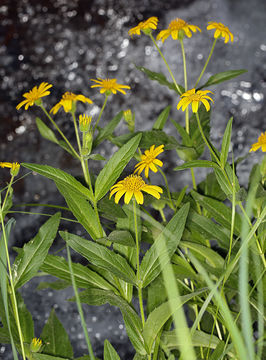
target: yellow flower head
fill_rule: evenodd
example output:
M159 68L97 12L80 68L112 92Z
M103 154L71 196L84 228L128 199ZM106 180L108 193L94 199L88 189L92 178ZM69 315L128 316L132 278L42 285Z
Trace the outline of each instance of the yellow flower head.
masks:
M258 142L253 144L249 152L256 151L261 147L262 152L266 152L266 131L265 133L261 133L261 134L258 139Z
M200 90L196 91L194 87L193 89L189 90L181 95L181 99L177 106L178 111L182 105L182 111L186 111L185 110L188 106L190 103L192 106L192 110L195 114L198 110L200 102L202 102L208 112L210 109L210 105L208 101L206 100L209 100L213 102L212 98L209 96L205 94L210 93L214 94L212 92L208 90L203 90L205 91Z
M50 113L56 114L62 105L63 107L65 112L69 112L72 110L73 106L76 102L76 101L80 101L84 103L87 103L92 104L93 102L92 100L80 94L76 95L76 94L69 92L67 92L63 94L62 98L50 111Z
M94 82L97 84L92 85L91 88L98 87L100 87L101 88L100 93L106 93L106 95L110 95L111 93L116 94L117 92L118 91L124 94L126 94L126 92L122 89L130 89L130 86L118 84L117 81L117 79L105 79L97 78L97 80L93 79L90 80Z
M156 173L158 171L157 166L163 167L163 162L156 158L159 154L163 152L164 145L161 145L155 148L155 145L152 145L149 150L145 150L144 154L142 155L141 156L141 161L135 165L135 169L134 173L138 173L139 176L144 169L145 169L145 177L148 178L149 174L149 170L150 170Z
M50 91L47 90L52 87L52 85L45 82L43 82L38 86L40 87L35 86L33 89L28 92L23 94L23 98L24 96L26 99L19 103L16 107L17 111L18 110L24 105L25 105L25 110L27 110L29 106L33 106L39 99L50 94Z
M159 186L146 184L143 179L139 175L132 174L111 187L110 199L116 192L115 199L115 203L118 203L121 197L125 194L124 200L127 205L133 196L136 200L138 204L143 204L144 199L143 196L142 191L150 194L159 200L160 195L163 191Z
M37 338L33 338L31 342L30 347L31 352L38 353L42 346L42 340Z
M134 35L140 35L141 33L141 31L146 34L147 34L152 31L150 30L155 30L157 27L158 22L158 18L156 17L150 17L150 18L143 22L141 22L135 27L131 28L128 32L128 33L131 37Z
M231 39L232 43L234 38L233 35L228 28L224 24L215 22L208 22L207 30L215 29L214 37L215 39L221 37L225 38L225 43L228 43L230 36L230 41Z
M197 26L189 24L183 20L178 18L177 18L173 20L172 20L168 27L168 29L160 31L160 32L157 36L157 40L161 40L163 42L171 35L174 40L178 40L183 38L184 34L185 35L190 38L192 35L191 31L195 33L197 30L201 33L201 29Z
M85 114L81 115L79 115L79 123L80 131L85 132L89 130L92 119L92 117Z
M10 172L12 176L16 176L18 173L20 169L20 164L16 162L14 163L4 162L0 162L0 167L5 168L10 168Z

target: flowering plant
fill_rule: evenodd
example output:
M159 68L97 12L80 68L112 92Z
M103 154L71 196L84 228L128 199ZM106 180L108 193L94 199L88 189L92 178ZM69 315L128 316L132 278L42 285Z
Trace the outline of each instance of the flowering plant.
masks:
M93 101L84 95L66 92L58 103L47 110L45 103L53 85L44 82L23 95L25 99L16 106L19 111L24 105L26 110L35 105L41 108L50 125L38 118L36 122L40 134L46 139L55 143L69 153L80 165L84 181L80 181L66 171L42 164L0 162L0 167L10 169L11 180L1 191L0 206L1 236L0 245L0 319L0 343L11 343L14 359L18 359L18 352L24 360L97 359L89 337L81 303L97 306L107 303L120 308L128 335L135 351L134 360L197 359L263 359L264 286L265 282L265 226L266 206L265 177L266 159L254 166L247 190L240 187L236 172L237 163L229 153L233 118L228 121L220 149L216 149L210 138L210 111L215 98L215 90L210 92L209 87L243 74L246 70L233 70L212 75L205 84L199 83L212 56L216 42L223 37L226 44L234 39L227 26L211 21L206 30L214 30L214 41L204 66L193 86L188 87L186 57L184 42L192 36L198 36L202 29L181 19L173 19L168 28L157 34L157 40L179 41L183 60L184 84L178 84L153 34L157 28L158 18L152 17L129 30L129 35L148 36L161 56L173 82L168 81L164 75L142 67L137 67L151 79L169 88L177 97L173 116L180 110L185 112L185 127L172 120L180 139L168 135L163 131L170 114L170 106L166 107L155 121L151 130L136 131L138 124L131 110L121 111L103 127L99 125L110 96L124 96L131 86L117 83L117 79L96 79L90 88L98 88L103 97L102 107L96 120L87 114L78 114L79 102L90 105ZM41 227L33 239L17 250L16 260L11 265L8 248L8 240L14 226L12 215L12 187L23 167L53 181L66 202L66 207L53 206L71 214L64 219L59 212L53 214ZM53 310L39 337L35 337L33 320L18 290L34 277L47 273L58 280L45 286L59 290L65 287L73 286L75 296L69 300L77 303L88 351L82 358L75 358L67 333ZM175 172L190 169L194 189L185 186L179 193L169 187L167 177L164 171L164 154L173 150L184 163L174 168ZM72 120L76 138L76 145L72 144L57 124L55 117L59 110L68 113ZM106 161L99 153L99 145L109 141L116 145L118 149L106 162L97 175L92 173L90 161ZM77 221L86 233L82 237L63 229L62 221ZM103 360L120 359L118 350L105 339ZM53 252L52 244L57 235L64 243L66 258ZM211 171L201 183L197 184L194 168L208 167ZM250 151L266 150L266 134L262 133ZM129 132L116 137L115 130L124 116ZM82 264L71 260L74 251L83 258ZM162 183L154 182L153 172L162 176ZM210 159L201 159L206 148ZM136 170L129 171L133 164ZM188 312L185 317L184 304Z

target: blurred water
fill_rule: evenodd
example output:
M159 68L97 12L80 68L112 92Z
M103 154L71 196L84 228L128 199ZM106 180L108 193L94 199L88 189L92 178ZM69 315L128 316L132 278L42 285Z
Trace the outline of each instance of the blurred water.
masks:
M52 165L68 171L77 176L80 172L78 164L62 151L39 136L35 123L35 116L41 116L37 108L16 111L15 107L21 100L22 94L41 82L46 81L54 85L49 101L49 105L55 104L66 90L81 93L93 99L95 105L88 110L96 115L102 104L102 96L92 89L90 79L99 76L117 78L119 83L131 85L132 89L126 96L114 95L102 120L102 125L108 122L118 110L130 108L136 112L136 130L150 129L154 120L166 105L172 104L172 117L184 124L184 115L176 110L177 98L167 89L149 80L135 69L134 63L162 72L170 79L163 63L147 37L143 36L130 39L126 32L140 21L154 15L160 17L159 29L166 28L172 19L180 17L202 28L202 33L184 40L189 71L189 83L193 84L203 65L212 43L212 33L206 31L206 22L218 20L229 26L236 39L233 44L217 43L212 61L208 67L204 79L216 72L232 69L246 68L249 72L234 80L213 88L215 92L212 119L212 138L216 146L220 144L226 124L230 116L234 115L232 146L235 158L247 153L251 145L265 128L264 114L266 91L266 52L265 25L266 5L264 0L210 0L182 1L112 0L71 0L40 1L28 0L0 1L0 68L1 84L0 104L1 124L0 141L1 161L36 162ZM38 336L52 306L56 307L56 312L69 334L77 356L86 352L85 345L75 305L63 301L72 295L72 290L68 289L61 293L50 291L47 298L44 291L31 292L39 282L35 279L21 290L26 303L33 315ZM130 358L133 349L128 342L119 309L107 307L84 307L88 326L95 351L100 356L104 339L108 338L119 352L121 359ZM15 185L15 202L40 202L64 204L52 182L38 176L29 176ZM40 216L31 217L18 215L15 233L11 242L21 246L33 236L44 218ZM161 48L179 82L183 82L181 53L177 42L168 39ZM180 162L173 152L164 156L171 189L178 190L185 184L191 184L187 172L177 173L170 170ZM251 166L262 157L258 152L248 157L240 166L238 170L241 184L246 185ZM60 112L55 119L68 137L74 141L74 131L69 117ZM10 348L0 344L0 359L11 359ZM109 145L101 150L101 154L109 156L115 149ZM1 174L1 187L9 178L4 170ZM63 226L83 235L83 230L65 224ZM197 181L202 180L206 171L199 169L197 173ZM117 133L123 133L127 127L121 124ZM173 129L169 123L166 128L166 132L173 134ZM59 248L62 244L58 238L55 245ZM98 171L100 165L93 163L93 167ZM41 212L41 207L30 209ZM79 105L81 110L86 108Z

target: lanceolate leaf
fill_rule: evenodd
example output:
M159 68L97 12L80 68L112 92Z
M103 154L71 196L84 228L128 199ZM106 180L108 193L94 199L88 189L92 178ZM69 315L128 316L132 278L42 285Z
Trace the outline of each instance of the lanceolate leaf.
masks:
M115 350L108 340L105 340L104 343L104 360L120 360L120 358L116 351Z
M230 71L221 72L211 76L205 84L198 88L199 89L205 88L205 87L221 83L222 82L233 79L233 78L243 74L244 73L248 71L244 69L239 69L241 70L228 70Z
M68 358L68 359L73 357L73 351L67 334L63 326L57 317L55 313L54 308L51 312L49 317L43 329L40 337L43 341L45 345L43 350L43 354L55 356L55 360L58 357Z
M233 117L231 117L226 127L225 133L224 134L222 143L221 154L220 159L222 167L224 168L227 160L230 143L231 139L232 125Z
M126 300L110 291L108 291L97 289L87 289L79 294L80 296L80 301L89 305L95 305L99 306L108 303L113 306L117 306L122 313L127 331L127 333L131 341L137 352L143 355L147 354L147 349L142 333L142 327L141 320L134 309L130 306ZM71 298L70 301L75 301L75 298Z
M109 191L111 186L113 185L120 175L127 164L134 155L137 148L139 144L141 137L141 133L129 141L124 145L114 154L101 171L98 176L95 183L95 199L98 201Z
M151 351L153 343L158 333L162 327L178 308L181 301L181 306L187 302L194 297L203 293L207 289L203 289L184 296L180 296L180 303L175 299L169 300L153 310L148 317L143 330L143 335L146 343L148 347L149 351Z
M133 270L125 259L104 246L98 244L87 240L73 234L70 234L66 232L59 232L62 237L68 244L71 248L82 255L94 265L96 265L106 270L111 272L118 277L130 283L135 284L136 280L135 274Z
M82 288L95 287L107 290L117 291L114 287L101 276L94 271L78 263L72 263L73 273L74 273L75 279L77 286ZM60 279L64 280L71 284L71 276L69 270L68 262L64 258L57 256L51 255L47 255L41 267L41 271L45 272Z
M3 228L0 238L0 290L1 288L0 297L0 306L1 322L5 327L0 329L4 331L0 335L1 338L8 343L11 342L13 356L14 360L18 360L18 358L14 342L14 337L16 341L16 337L17 333L16 328L16 324L12 321L13 317L10 316L10 312L8 303L7 282L7 261L5 245L3 232ZM14 219L10 219L5 226L5 230L6 240L8 242L12 226L16 223ZM7 335L10 340L8 342ZM0 215L3 216L3 213Z
M217 336L206 333L205 332L196 330L193 334L192 336L192 340L193 346L202 347L209 347L213 349L215 349L217 345L218 345L220 341L218 337ZM179 348L180 344L176 336L176 335L175 331L164 331L162 334L161 339L162 343L170 350L177 349Z
M70 358L69 357L65 358L67 357L57 357L56 355L56 357L52 355L47 355L40 353L33 353L32 355L32 359L35 360L70 360Z
M148 69L142 66L137 66L135 65L137 69L144 73L148 76L148 78L154 81L156 81L160 84L166 86L171 90L173 90L179 94L181 95L178 91L174 83L168 82L168 81L165 76L161 73L155 72ZM184 88L180 85L178 85L182 93L184 92Z
M151 247L146 253L141 263L140 270L140 277L143 283L143 287L145 287L159 275L163 267L168 263L168 259L172 257L179 243L182 236L188 214L189 208L189 203L187 203L175 214L167 225L155 241L155 243ZM164 248L163 243L165 243L167 247L167 253L162 252ZM160 265L159 258L160 253L161 262L162 266Z
M15 288L19 288L36 275L45 258L52 243L56 235L60 221L61 214L59 212L54 215L47 221L41 226L36 236L32 240L25 244L22 251L17 256L13 265L13 274L14 284Z
M183 248L187 248L193 251L197 254L201 255L201 257L205 260L203 261L207 260L209 264L211 264L213 267L223 269L224 263L224 259L216 252L210 248L206 246L192 242L186 241L182 241L181 247Z
M79 222L86 230L94 240L101 237L100 225L99 225L96 214L89 201L80 193L73 191L70 187L63 184L59 182L55 181L56 186L63 196L69 208L73 214Z
M93 199L92 195L89 189L84 186L77 180L74 177L67 173L59 169L46 165L41 165L29 163L22 163L21 165L28 169L29 169L43 176L53 180L62 185L70 189L74 192L81 194L87 198L92 201Z
M41 119L37 117L36 120L36 124L39 131L42 137L48 140L57 144L58 144L58 141L54 133Z
M229 244L229 238L230 234L229 230L225 229L218 225L213 222L212 220L205 217L199 214L193 210L191 209L187 220L187 224L186 225L188 229L198 232L205 237L210 240L214 239L218 241L219 245L220 246L225 249L228 250Z
M193 161L189 161L173 169L176 171L183 170L185 169L197 167L214 168L220 169L220 167L215 163L211 161L205 160L191 160Z
M232 214L232 210L228 207L222 202L217 200L210 197L205 196L201 195L194 191L191 192L191 193L194 199L209 212L210 215L219 223L224 226L228 229L231 229ZM234 233L238 236L240 235L241 227L241 217L237 212L235 215Z
M123 111L120 111L104 128L100 130L96 138L93 143L93 147L95 147L103 141L103 140L108 138L113 132L121 120L123 116Z
M153 129L163 130L165 124L168 118L170 110L171 110L171 106L169 105L162 111L155 122L153 126Z

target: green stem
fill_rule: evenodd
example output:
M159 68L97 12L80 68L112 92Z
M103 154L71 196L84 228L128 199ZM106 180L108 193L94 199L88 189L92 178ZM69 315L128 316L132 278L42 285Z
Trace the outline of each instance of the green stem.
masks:
M108 97L110 95L106 95L105 98L104 102L98 117L92 132L92 136L93 135L96 129L101 118L103 112L107 103Z
M13 182L14 176L12 176L10 181L8 187L4 201L2 206L0 210L1 223L4 242L8 267L9 277L11 292L11 301L13 306L14 315L17 326L20 342L23 360L26 360L24 345L23 341L24 341L20 323L19 315L16 297L11 266L9 255L7 240L3 216L3 212L7 198L11 188Z
M68 259L69 269L71 276L72 284L75 294L76 301L80 317L83 330L87 344L89 355L91 360L95 360L95 358L93 352L93 351L88 333L86 323L84 317L82 308L78 291L74 275L72 265L71 256L68 244L66 244L67 252Z
M263 251L262 250L261 246L257 237L255 233L254 235L254 239L255 237L256 242L259 252L259 254L263 263L264 267L266 267L266 263ZM246 219L251 229L252 229L252 224L249 217L246 212L242 204L243 203L240 203L238 204Z
M44 105L39 105L48 118L52 123L61 136L67 144L73 153L77 158L80 158L78 154L69 141L65 136L61 130L58 126L54 121L50 115L43 106Z
M187 74L186 59L185 52L184 48L183 39L180 39L181 48L182 52L183 62L184 75L184 79L185 93L188 89L187 82Z
M209 143L209 142L205 136L205 135L202 128L199 117L198 112L196 112L196 117L199 129L202 137L204 141L209 149L211 153L215 159L218 165L221 166L220 160L219 159Z
M87 164L85 161L82 155L82 149L79 135L77 123L74 111L71 111L75 130L75 131L77 142L78 147L80 155L79 157L81 164L85 180L87 185L88 185L91 192L92 195L93 193L93 191L90 176L88 166L85 165Z
M172 200L169 188L167 179L163 171L160 167L157 167L157 168L161 174L165 182L166 187L168 196L170 202L170 206L174 211L175 209L175 207Z
M177 90L180 95L182 94L182 92L178 84L177 83L173 74L164 56L157 44L153 36L152 35L151 33L150 36L150 37L156 48L163 60L173 81L175 86Z
M214 50L215 45L217 41L217 38L215 38L210 52L205 64L195 84L195 89L196 87L203 75L209 62Z
M145 318L143 305L142 292L142 286L140 276L140 271L139 252L140 252L139 247L138 229L137 222L137 211L136 202L137 201L133 200L133 204L134 222L135 231L136 247L136 255L137 275L137 281L138 293L140 310L142 322L143 327L145 323Z

